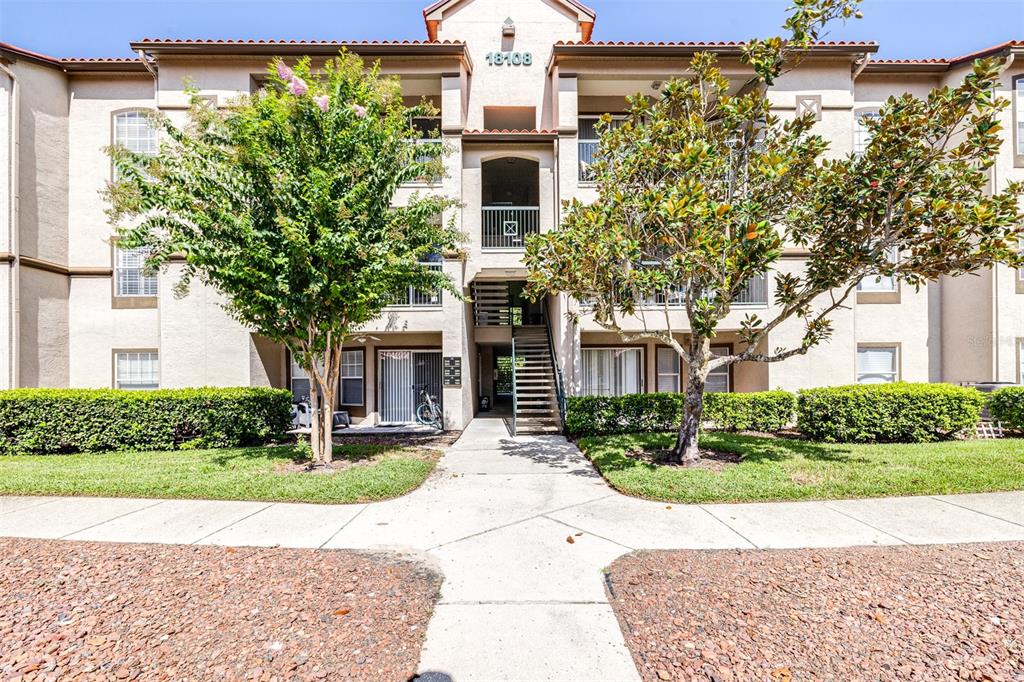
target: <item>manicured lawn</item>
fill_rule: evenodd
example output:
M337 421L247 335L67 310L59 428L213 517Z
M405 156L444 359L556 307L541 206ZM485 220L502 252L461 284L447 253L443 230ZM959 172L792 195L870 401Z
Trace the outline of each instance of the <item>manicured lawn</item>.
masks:
M626 494L657 500L683 503L818 499L958 493L1024 489L1024 439L946 442L923 444L875 444L865 445L823 444L797 440L708 432L701 437L701 447L743 455L739 463L723 465L719 470L656 465L625 454L672 448L675 434L635 434L581 439L579 445L613 487Z
M306 473L295 470L299 450L293 446L206 450L30 456L0 456L0 494L19 495L62 495L293 501L325 503L350 503L385 499L402 495L418 487L433 470L440 454L437 450L377 445L353 445L335 446L335 463L341 465L341 470L331 473Z

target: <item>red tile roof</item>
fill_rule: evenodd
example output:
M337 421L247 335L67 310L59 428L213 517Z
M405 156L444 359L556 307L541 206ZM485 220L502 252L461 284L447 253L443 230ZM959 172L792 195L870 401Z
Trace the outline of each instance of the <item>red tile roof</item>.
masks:
M998 55L1007 52L1024 49L1024 41L1016 40L1011 40L970 53L951 58L899 59L888 59L872 60L866 67L865 71L888 72L899 71L903 69L922 72L943 72L952 67L981 58Z
M83 71L92 70L119 71L146 71L146 64L138 57L80 57L56 58L22 48L6 43L0 42L0 50L5 51L65 70Z
M463 131L463 134L471 134L475 135L490 134L499 134L506 135L510 134L531 135L557 135L557 130L519 129L468 129Z
M557 41L554 46L601 47L739 47L745 45L746 41L606 41ZM854 47L877 48L878 43L867 41L819 41L810 43L810 47Z
M443 45L464 46L466 42L460 41L392 40L377 41L373 40L351 41L319 40L289 40L267 39L241 39L161 38L147 37L132 44L179 44L202 45L299 45L303 46L344 45L388 46L407 45Z
M569 4L586 14L593 18L596 18L596 12L592 9L577 0L564 0ZM450 0L438 0L422 10L424 16L425 16L452 1Z
M871 63L876 64L949 64L948 60L941 58L928 58L926 59L873 59Z
M466 129L462 134L464 140L469 141L506 142L520 142L527 141L546 142L556 139L559 133L555 130L540 130L536 129L526 130L514 130Z

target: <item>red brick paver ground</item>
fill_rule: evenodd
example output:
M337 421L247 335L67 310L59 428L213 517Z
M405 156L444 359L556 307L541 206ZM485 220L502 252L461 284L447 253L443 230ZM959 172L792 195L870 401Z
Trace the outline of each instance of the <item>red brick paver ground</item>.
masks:
M768 551L681 551L633 553L614 562L608 575L613 607L644 680L844 680L1024 680L1024 542L947 546Z
M415 673L426 625L439 592L441 576L420 564L392 556L330 551L88 543L0 538L0 679L197 680L350 679L405 680Z

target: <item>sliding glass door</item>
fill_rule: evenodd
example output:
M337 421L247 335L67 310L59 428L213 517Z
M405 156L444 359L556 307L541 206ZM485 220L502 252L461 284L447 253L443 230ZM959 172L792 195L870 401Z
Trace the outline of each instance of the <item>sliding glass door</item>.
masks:
M379 354L378 383L378 400L380 408L380 420L382 424L406 424L415 422L415 409L421 403L420 392L424 387L438 403L442 404L441 369L441 350L381 350Z

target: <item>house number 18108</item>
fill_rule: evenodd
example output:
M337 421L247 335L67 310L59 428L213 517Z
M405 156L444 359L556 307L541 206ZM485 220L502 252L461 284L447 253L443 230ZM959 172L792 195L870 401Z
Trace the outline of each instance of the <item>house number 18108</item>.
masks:
M489 65L512 65L517 66L519 65L528 66L532 65L532 53L528 52L490 52L485 56Z

